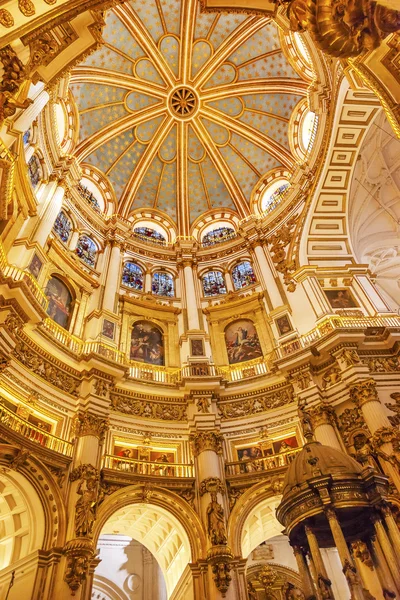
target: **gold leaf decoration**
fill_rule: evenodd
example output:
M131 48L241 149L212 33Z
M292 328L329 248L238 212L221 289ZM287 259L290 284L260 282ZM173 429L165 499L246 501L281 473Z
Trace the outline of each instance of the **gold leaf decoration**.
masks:
M18 6L19 10L24 14L22 15L29 17L29 16L33 16L35 13L35 7L32 1L30 0L18 0Z
M56 3L58 1L56 0L44 0L46 4L52 5Z
M0 12L0 24L5 27L8 28L12 27L14 25L14 21L13 17L9 11L5 9L1 9Z

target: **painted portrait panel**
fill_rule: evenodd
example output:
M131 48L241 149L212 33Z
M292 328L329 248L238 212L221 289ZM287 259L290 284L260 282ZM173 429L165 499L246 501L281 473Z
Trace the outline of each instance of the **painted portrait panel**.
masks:
M151 451L150 456L150 461L153 462L164 462L173 463L174 461L174 453L169 452Z
M191 342L191 355L194 356L204 356L204 353L203 340L199 339L192 339Z
M243 448L237 450L238 458L238 460L242 461L251 460L257 459L262 457L262 453L261 449L257 446L253 446L249 447Z
M262 352L260 342L254 325L252 321L245 319L229 324L225 331L225 339L229 363L233 364L254 359L263 356Z
M52 319L63 328L68 329L68 328L72 314L73 300L71 293L65 284L58 277L51 277L46 286L45 293L49 301L47 313L51 319Z
M132 331L131 338L130 356L131 360L157 365L164 365L164 353L163 336L161 330L149 323L140 321L134 324Z
M293 328L290 321L288 316L287 315L283 315L275 320L276 325L280 336L282 336L293 331Z
M103 321L102 334L106 337L111 340L114 340L115 332L115 322L109 321L108 319L104 319Z
M298 442L296 436L292 436L281 440L275 441L273 443L274 454L277 454L289 451L294 449L298 447Z
M351 293L348 289L323 289L324 292L332 308L337 309L342 309L355 308L359 306L355 300Z
M115 444L114 447L114 456L117 456L122 458L137 459L138 459L138 452L137 448L127 447L121 445Z
M40 258L35 254L34 255L29 266L29 270L32 275L35 279L38 279L41 269L43 264Z

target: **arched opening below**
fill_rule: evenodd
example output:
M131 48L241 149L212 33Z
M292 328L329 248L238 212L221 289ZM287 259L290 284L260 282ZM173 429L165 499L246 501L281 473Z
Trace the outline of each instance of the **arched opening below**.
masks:
M96 569L94 582L98 581L100 577L117 586L121 593L121 600L132 598L133 591L129 587L141 585L149 581L149 570L153 573L151 583L154 587L153 592L147 591L147 595L142 597L154 600L166 600L171 597L187 566L192 561L190 541L183 526L174 515L165 509L156 505L140 503L126 506L118 510L110 517L102 528L98 544L102 561ZM141 553L143 565L148 561L146 576L138 572L140 561L133 570L133 561ZM136 578L130 575L139 575ZM165 586L161 583L165 580ZM93 589L97 589L95 583Z

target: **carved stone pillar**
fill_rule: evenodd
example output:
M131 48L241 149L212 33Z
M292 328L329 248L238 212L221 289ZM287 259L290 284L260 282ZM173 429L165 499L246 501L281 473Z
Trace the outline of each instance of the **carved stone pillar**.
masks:
M400 533L397 525L394 519L390 506L386 505L382 505L380 509L385 521L389 538L395 553L399 566L400 568Z
M316 582L320 597L325 596L326 599L333 600L334 596L331 587L331 582L328 577L327 572L322 557L316 536L310 526L306 525L305 530L309 547L316 573Z
M383 592L386 590L391 593L395 594L397 590L396 586L380 544L376 536L372 536L370 543L370 551L373 558L374 563L376 566L377 573Z
M379 543L395 584L398 590L400 590L400 573L398 563L396 559L395 553L386 532L385 528L379 515L374 515L373 519L374 523L375 529Z
M372 556L366 543L360 539L351 544L351 550L353 559L356 567L360 575L364 588L369 591L376 600L384 600L382 587L378 577Z
M308 410L311 416L314 429L314 433L316 440L322 444L332 447L340 451L344 451L341 445L334 426L335 424L335 410L329 405L321 404Z
M188 261L184 261L183 265L183 269L185 288L186 305L189 330L199 330L200 328L197 299L196 294L194 282L193 267L192 262Z
M346 541L335 511L331 508L328 508L325 513L327 517L334 541L338 551L344 574L350 589L352 599L356 600L364 600L364 596L361 583L358 576Z
M264 282L264 286L267 291L271 301L272 306L274 309L282 305L283 301L280 293L271 267L267 259L264 249L263 245L259 242L254 244L254 251L262 276Z
M316 595L316 591L313 583L312 578L306 559L303 549L300 546L292 545L294 554L297 564L304 591L306 596L306 600L313 599Z

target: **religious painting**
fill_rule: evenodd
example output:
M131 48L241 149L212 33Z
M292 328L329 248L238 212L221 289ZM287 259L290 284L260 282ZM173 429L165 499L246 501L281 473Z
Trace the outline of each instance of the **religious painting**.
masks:
M261 449L257 446L253 446L249 447L243 448L237 450L238 458L238 460L243 461L250 460L254 460L262 457L262 453Z
M203 340L199 339L192 339L190 340L191 346L191 356L204 356L204 351Z
M293 328L289 319L288 315L284 315L274 320L276 324L280 336L282 336L293 331Z
M43 264L40 258L35 254L34 254L30 264L28 268L30 272L35 279L38 279Z
M115 332L115 322L110 321L104 318L103 322L102 331L102 335L106 337L111 340L114 340Z
M174 453L170 452L152 451L150 453L150 461L153 462L163 462L174 463L175 461Z
M160 329L148 322L136 322L132 330L131 339L130 356L131 360L157 365L164 365L164 353L163 336Z
M287 452L292 450L298 447L298 442L296 436L292 436L281 440L275 441L273 443L274 454L277 454Z
M230 324L225 331L225 337L229 363L233 364L254 359L263 356L260 343L254 324L251 320L243 319Z
M324 292L332 308L337 309L344 309L355 308L359 306L355 300L351 293L348 289L323 289Z
M73 300L71 293L65 284L58 277L51 277L45 289L45 294L49 301L47 312L50 318L54 320L57 324L66 329L68 328L72 314Z
M138 452L137 448L127 447L123 446L120 444L115 444L114 447L114 453L113 451L114 456L117 456L123 458L134 459L138 459Z

